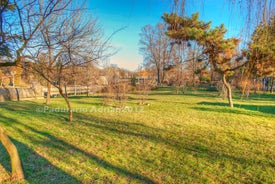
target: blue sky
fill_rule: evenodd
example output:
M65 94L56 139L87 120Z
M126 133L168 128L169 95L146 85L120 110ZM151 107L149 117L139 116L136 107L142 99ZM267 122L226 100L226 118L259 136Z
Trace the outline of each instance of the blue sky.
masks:
M149 24L154 25L162 21L161 18L164 12L169 12L170 9L169 4L170 0L89 0L89 10L93 15L97 17L99 22L103 28L106 35L110 35L115 31L125 26L125 29L115 34L112 39L112 43L119 51L118 53L110 58L110 64L117 64L119 67L128 69L134 71L143 61L143 57L139 53L139 35L142 27ZM204 0L197 3L189 4L186 8L186 12L189 14L199 11L200 13L200 18L206 21L212 21L212 26L216 26L224 23L228 30L227 36L234 36L239 37L242 32L242 22L243 18L239 10L236 10L231 7L223 0ZM202 1L204 6L200 6Z

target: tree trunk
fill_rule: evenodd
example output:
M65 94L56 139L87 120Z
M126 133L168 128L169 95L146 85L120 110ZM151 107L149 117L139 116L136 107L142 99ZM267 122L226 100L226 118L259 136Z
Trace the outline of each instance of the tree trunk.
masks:
M158 85L159 87L161 82L160 81L160 69L157 69L157 79Z
M63 91L61 87L60 86L59 91L60 95L63 97L66 103L69 110L69 122L71 123L73 119L73 113L71 105L66 91L65 89L65 94L63 94Z
M273 75L271 78L271 80L270 93L273 93L274 79Z
M226 88L228 101L229 103L229 105L232 109L234 107L232 97L232 92L230 84L226 81L226 76L224 72L222 75L222 81L224 85Z
M88 98L89 94L89 86L86 86L87 96Z
M74 96L78 95L77 94L76 85L76 81L74 81Z
M245 77L242 81L242 87L241 85L242 89L241 88L242 93L241 100L242 100L245 94L245 92L247 87L248 79L249 81L248 77Z
M193 52L193 58L192 63L193 61L192 66L192 87L195 87L195 79L196 71L196 67L195 63L196 63L195 59L195 55ZM212 79L212 74L211 77Z
M162 71L161 80L161 84L165 83L164 82L165 76L165 71L163 67Z
M17 180L24 179L24 174L20 158L16 147L11 141L2 127L0 125L0 140L7 151L10 157L11 163L12 173L11 177L13 178L11 179Z
M258 80L257 76L254 80L254 94L257 94L258 88Z
M51 84L49 81L47 84L47 93L46 100L46 104L49 104L50 103L51 91Z
M192 78L192 86L195 87L195 73L193 71Z
M266 88L266 92L270 91L269 90L270 80L269 76L267 79Z

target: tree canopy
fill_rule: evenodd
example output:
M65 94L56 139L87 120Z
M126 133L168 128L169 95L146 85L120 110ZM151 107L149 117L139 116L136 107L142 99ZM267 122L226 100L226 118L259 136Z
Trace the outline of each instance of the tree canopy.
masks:
M249 51L248 56L252 63L251 67L253 67L252 70L256 71L256 74L260 76L267 75L274 73L275 69L275 16L274 16L267 22L262 22L257 26L252 35L251 41L249 45Z
M12 57L11 56L10 46L8 41L13 38L11 36L10 34L9 36L8 30L6 25L8 17L8 13L13 11L15 10L15 6L8 0L1 0L0 3L0 56Z
M168 29L166 33L170 38L177 40L177 42L187 42L194 41L200 45L204 48L202 52L202 59L207 60L212 67L219 73L222 75L223 82L227 89L229 103L232 108L233 104L231 94L231 89L229 83L227 83L226 78L233 71L243 66L245 63L240 61L242 57L238 57L237 48L241 40L236 38L224 38L227 31L224 25L222 23L219 27L211 28L211 22L205 22L199 19L199 14L197 13L191 15L191 17L184 16L180 16L174 13L170 14L165 13L163 17L164 21L168 24Z

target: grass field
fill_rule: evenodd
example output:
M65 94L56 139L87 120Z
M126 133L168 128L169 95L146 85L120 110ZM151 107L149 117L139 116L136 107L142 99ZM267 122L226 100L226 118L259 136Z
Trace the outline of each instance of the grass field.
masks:
M22 183L110 183L211 183L275 183L275 95L270 94L254 95L248 100L240 101L237 96L234 100L236 109L227 108L227 101L219 98L216 92L196 91L189 91L182 95L177 95L168 88L162 88L151 93L147 102L151 105L137 106L138 96L132 95L127 105L129 109L122 111L115 111L108 107L102 106L102 99L98 96L89 97L79 96L70 98L75 110L73 123L67 123L67 112L54 112L55 111L63 111L65 104L61 98L54 98L50 106L45 106L42 100L0 103L0 123L6 130L19 149L26 174L26 181ZM0 183L10 183L6 180L10 171L9 158L1 144L0 147Z

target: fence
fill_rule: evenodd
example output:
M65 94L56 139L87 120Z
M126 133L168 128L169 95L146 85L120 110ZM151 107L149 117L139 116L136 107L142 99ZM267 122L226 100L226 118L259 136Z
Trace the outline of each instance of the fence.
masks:
M41 87L37 87L39 88L0 88L0 102L9 101L16 101L32 99L43 98L47 95L47 88ZM81 86L70 86L66 88L66 90L68 95L88 94L92 94L97 92L101 92L102 86L95 86L91 87ZM51 90L51 97L53 97L59 95L59 92L57 88L52 87ZM64 93L65 92L65 88L63 88Z

